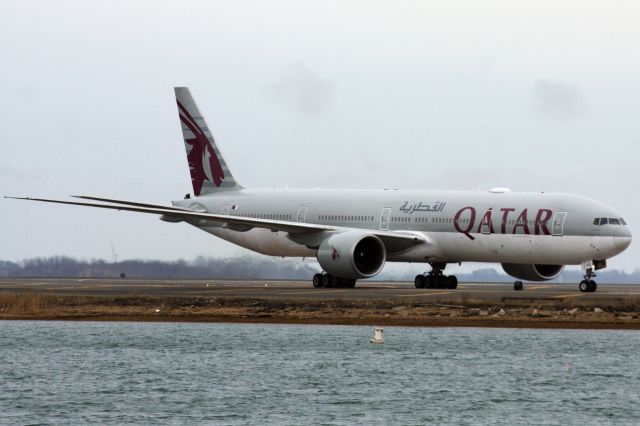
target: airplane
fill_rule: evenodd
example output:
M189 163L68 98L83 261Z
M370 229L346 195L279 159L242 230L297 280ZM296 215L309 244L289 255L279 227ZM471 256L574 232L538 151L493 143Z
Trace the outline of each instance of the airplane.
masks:
M213 235L253 251L267 255L286 257L315 257L324 272L313 275L313 287L354 287L357 280L375 277L387 262L409 262L430 264L431 269L415 277L415 287L456 289L458 281L455 275L444 275L446 265L466 262L485 262L500 263L505 272L516 279L528 281L547 281L558 277L566 265L582 265L585 275L578 287L581 292L596 292L595 271L606 267L608 259L624 251L631 243L632 235L622 216L604 204L581 196L557 193L535 193L513 192L507 188L495 188L488 191L469 191L321 189L248 189L240 185L227 164L188 88L174 88L194 194L172 202L170 206L91 196L71 196L79 201L18 197L7 198L153 214L170 223L184 222Z

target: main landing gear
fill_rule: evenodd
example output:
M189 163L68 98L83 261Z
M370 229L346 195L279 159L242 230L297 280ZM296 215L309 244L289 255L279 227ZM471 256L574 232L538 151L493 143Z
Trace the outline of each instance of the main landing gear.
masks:
M320 287L329 288L335 287L342 288L354 288L356 284L356 279L347 279L333 276L329 274L322 272L324 273L318 273L313 276L313 286L317 288L322 288Z
M458 282L457 277L454 275L447 276L442 273L447 264L433 263L431 265L432 269L430 272L422 274L416 276L414 282L416 288L427 288L450 289L456 289Z
M597 284L592 278L596 276L596 275L591 268L587 270L583 280L579 284L579 290L582 292L595 292L597 289Z

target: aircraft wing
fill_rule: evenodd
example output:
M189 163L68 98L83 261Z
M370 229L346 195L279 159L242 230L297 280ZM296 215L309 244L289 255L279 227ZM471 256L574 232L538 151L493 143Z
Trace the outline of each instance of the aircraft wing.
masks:
M153 204L144 203L105 198L89 196L77 195L73 195L70 197L81 199L110 203L140 207L159 208L174 210L179 211L188 211L190 210L180 207L170 206L165 206Z
M226 215L197 212L179 208L148 204L123 201L119 201L120 205L57 200L49 199L26 197L4 197L11 199L34 201L68 205L83 206L107 209L161 215L173 219L183 220L194 219L219 223L225 223L233 225L266 228L275 231L280 231L298 233L306 233L322 231L334 231L338 228L328 226L294 222L250 218L248 217ZM115 204L116 200L110 200Z
M171 207L159 205L112 199L84 196L75 196L75 198L108 202L112 204L95 203L24 197L14 197L6 196L3 198L33 201L116 210L160 215L170 220L179 221L198 220L202 222L208 222L221 223L232 229L241 230L247 230L254 227L286 232L293 234L309 234L321 232L331 233L344 231L351 228L338 227L308 223L253 218L249 217L215 214L194 211L172 206ZM388 231L371 230L370 232L380 238L390 252L395 252L425 242L424 238L420 238L417 234Z

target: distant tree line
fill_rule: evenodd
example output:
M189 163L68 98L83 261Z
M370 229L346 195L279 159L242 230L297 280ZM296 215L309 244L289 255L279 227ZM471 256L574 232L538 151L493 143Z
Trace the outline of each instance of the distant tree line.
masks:
M287 259L267 257L197 258L191 261L181 260L170 261L156 260L128 260L116 262L101 260L80 260L65 256L31 258L20 262L0 261L0 277L77 277L116 278L124 274L126 278L225 279L287 279L308 280L315 273L322 270L315 261L302 262L298 259ZM482 268L469 273L457 273L458 280L465 282L513 282L513 278L493 268ZM640 283L640 268L630 272L612 269L598 272L597 281L603 283ZM566 270L553 282L566 283L578 283L582 278L582 273L578 270ZM408 271L404 273L387 273L383 272L375 279L386 280L413 280L414 274Z
M224 279L281 279L286 277L292 279L305 279L311 277L318 269L316 264L300 262L284 259L275 260L268 258L261 259L240 257L232 258L209 258L199 257L192 261L180 260L173 261L151 260L128 260L116 262L111 262L103 260L80 260L64 256L30 258L19 263L0 261L0 276L9 277L85 277L108 278L124 276L134 278L162 278L191 279L195 278Z

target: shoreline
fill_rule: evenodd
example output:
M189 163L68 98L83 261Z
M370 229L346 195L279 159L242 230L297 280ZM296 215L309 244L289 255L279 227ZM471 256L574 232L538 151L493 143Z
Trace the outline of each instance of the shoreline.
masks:
M181 296L110 296L56 295L36 293L11 294L3 293L0 297L0 320L92 321L178 322L278 324L343 325L423 327L480 327L505 328L586 329L640 330L640 306L589 306L585 304L530 302L516 300L499 303L475 303L455 304L427 303L410 300L331 300L313 299L286 301L263 298Z

